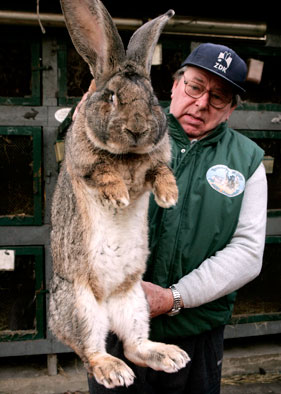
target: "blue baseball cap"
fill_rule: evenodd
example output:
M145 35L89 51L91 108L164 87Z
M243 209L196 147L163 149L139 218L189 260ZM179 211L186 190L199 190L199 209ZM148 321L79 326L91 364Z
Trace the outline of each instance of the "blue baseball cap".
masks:
M241 92L246 92L243 86L247 75L247 67L245 62L238 56L236 52L226 46L209 43L199 44L199 46L193 50L181 65L181 67L188 65L196 66L204 69L219 76L230 83L235 89Z

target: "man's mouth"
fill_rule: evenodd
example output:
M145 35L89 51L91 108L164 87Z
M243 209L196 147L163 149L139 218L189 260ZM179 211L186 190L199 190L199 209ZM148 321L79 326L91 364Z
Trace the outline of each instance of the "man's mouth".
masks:
M203 123L204 121L204 119L203 118L190 113L187 113L186 116L187 116L189 121L193 123Z

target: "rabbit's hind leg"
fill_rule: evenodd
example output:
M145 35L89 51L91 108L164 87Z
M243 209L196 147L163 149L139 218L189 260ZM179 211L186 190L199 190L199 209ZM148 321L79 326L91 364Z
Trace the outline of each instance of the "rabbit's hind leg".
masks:
M134 382L134 373L123 361L108 354L105 347L106 337L108 333L108 324L107 311L103 302L97 302L91 289L88 285L77 282L71 283L55 274L53 278L50 294L50 314L49 324L51 329L58 338L61 341L72 348L82 359L88 372L96 377L97 382L108 388L112 388L116 386L128 386Z
M105 347L105 343L108 330L108 321L106 304L102 302L97 302L90 288L91 287L76 286L78 319L79 318L84 325L80 338L84 338L84 351L87 361L87 368L90 374L93 374L98 383L102 384L107 388L113 388L117 386L128 386L132 384L135 376L132 370L121 360L107 353Z
M137 283L130 291L122 296L121 294L110 301L109 305L110 309L109 313L111 329L116 333L123 342L124 352L125 356L131 361L137 365L142 366L147 366L155 370L164 371L170 373L175 372L184 367L190 360L186 352L174 345L169 345L162 343L150 341L148 338L149 332L149 312L147 303L142 289L140 283Z
M147 366L157 371L163 371L169 373L173 373L185 367L190 360L190 359L186 352L179 348L178 346L161 343L143 339L140 343L136 344L129 344L124 346L125 350L124 351L126 357L131 361L137 365L143 366Z

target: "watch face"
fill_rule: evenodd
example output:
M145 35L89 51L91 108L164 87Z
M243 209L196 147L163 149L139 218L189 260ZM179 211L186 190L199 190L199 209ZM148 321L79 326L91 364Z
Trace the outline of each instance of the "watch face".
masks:
M182 309L180 308L178 309L173 309L168 313L166 314L169 316L174 316L178 314L179 314L180 310Z

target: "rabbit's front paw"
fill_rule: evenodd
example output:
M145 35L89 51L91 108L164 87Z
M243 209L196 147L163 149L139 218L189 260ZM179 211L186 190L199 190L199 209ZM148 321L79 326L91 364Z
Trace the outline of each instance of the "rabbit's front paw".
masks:
M103 385L107 388L113 388L119 386L125 386L127 387L133 383L135 376L133 371L121 360L108 354L104 354L93 358L90 364L92 372L97 382Z
M128 206L130 201L129 194L126 186L120 182L119 184L114 183L105 185L101 188L99 190L102 202L110 203L112 206L122 208Z
M173 174L169 170L169 172L162 173L157 176L154 185L153 191L156 201L158 205L164 208L168 208L176 204L178 199L178 190L175 179Z

